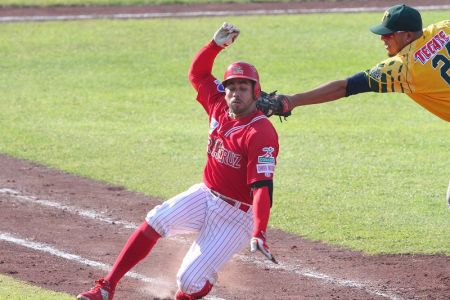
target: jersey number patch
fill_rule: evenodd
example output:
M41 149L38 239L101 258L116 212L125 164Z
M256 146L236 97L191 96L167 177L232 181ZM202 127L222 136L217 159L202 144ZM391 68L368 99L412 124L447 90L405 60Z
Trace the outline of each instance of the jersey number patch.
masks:
M438 67L440 62L442 62L442 66L440 68L441 77L445 80L449 86L450 84L450 77L449 73L450 67L450 59L442 54L437 54L432 60L432 65L435 70ZM450 43L449 41L446 45L447 53L448 51L448 55L450 58Z

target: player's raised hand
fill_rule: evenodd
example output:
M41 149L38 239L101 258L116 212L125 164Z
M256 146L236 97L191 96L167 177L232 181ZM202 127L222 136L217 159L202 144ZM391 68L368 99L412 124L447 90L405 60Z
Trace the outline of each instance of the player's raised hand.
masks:
M213 37L214 40L217 45L223 48L227 47L228 46L233 43L238 36L240 32L240 30L235 26L231 24L225 22L216 32Z
M252 238L250 242L250 251L253 253L257 251L258 250L264 254L267 258L273 262L273 263L278 264L278 263L275 258L271 253L266 243L266 240L264 232L262 232L257 236Z

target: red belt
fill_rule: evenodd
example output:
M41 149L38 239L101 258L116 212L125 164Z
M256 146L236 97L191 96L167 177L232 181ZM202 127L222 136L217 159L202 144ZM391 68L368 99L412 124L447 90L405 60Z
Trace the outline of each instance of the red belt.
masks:
M251 205L233 199L223 195L213 190L210 190L211 194L212 194L232 206L236 207L244 212L246 212L250 209Z

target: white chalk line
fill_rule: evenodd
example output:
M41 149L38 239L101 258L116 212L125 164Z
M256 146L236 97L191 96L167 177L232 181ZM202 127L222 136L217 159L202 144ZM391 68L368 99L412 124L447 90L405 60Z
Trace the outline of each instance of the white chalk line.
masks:
M86 265L94 267L107 272L113 267L110 265L95 261L84 258L78 255L68 253L57 249L52 246L46 244L33 241L26 240L18 236L18 235L0 231L0 240L6 241L12 243L26 247L35 250L51 254L55 256ZM147 283L157 283L156 279L152 278L133 272L128 272L126 276L136 279L140 280Z
M389 291L383 292L371 286L366 283L359 282L352 280L341 279L335 278L325 274L311 270L305 269L299 269L296 267L284 264L280 260L278 265L274 264L267 264L261 261L257 261L253 259L248 259L248 257L242 256L240 259L243 261L248 261L260 267L291 272L301 276L316 279L335 285L363 290L371 294L375 295L389 299L393 299L400 300L404 298Z
M0 231L0 240L16 244L24 247L43 252L62 258L89 266L108 272L111 270L112 266L107 264L87 259L75 254L68 253L46 244L38 242L26 240L15 234ZM152 278L135 272L127 272L125 276L132 278L161 287L168 289L172 288L172 286L156 278ZM210 296L204 299L215 300L226 300L212 296Z
M384 11L388 7L357 7L353 8L336 8L314 9L276 9L268 10L264 9L254 10L237 10L209 11L176 12L141 13L129 13L107 14L93 14L71 15L67 15L47 16L43 15L37 16L6 16L0 17L0 22L17 22L52 21L82 20L103 19L141 19L164 18L200 17L230 16L255 15L275 15L298 14L310 14L333 13L348 13L375 12ZM450 9L450 5L429 5L425 6L414 7L422 11L429 10L446 10Z
M296 274L300 276L319 280L329 284L362 290L370 294L393 300L401 300L404 298L392 292L379 290L375 287L367 283L360 282L353 280L335 278L326 274L303 268L298 268L298 266L285 264L279 261L278 265L243 255L235 255L236 258L244 262L251 263L261 268L266 268L283 271L290 273ZM38 199L36 197L23 195L18 191L6 188L0 188L0 194L4 194L20 201L62 210L88 218L104 222L110 224L120 225L127 229L136 229L137 225L129 222L121 221L116 221L97 212L86 210L72 206L62 205L53 201ZM110 266L97 262L91 261L72 254L65 254L69 257L79 257L79 262L85 264L105 270L109 272ZM49 246L48 248L42 247L36 247L36 250L45 251L42 249L54 249L54 253L65 253ZM132 276L142 276L153 283L155 280L136 273ZM2 233L0 239L5 239ZM59 256L61 255L53 254Z
M18 191L6 188L0 189L0 194L7 194L25 202L29 202L40 205L46 207L55 208L61 210L87 218L96 220L113 225L119 225L126 229L134 230L139 226L130 222L118 220L105 216L103 213L71 206L67 206L54 201L46 200L39 200L38 198L30 196L25 196L21 195ZM182 237L172 237L169 239L184 243L189 243L186 239Z
M113 219L108 217L101 213L98 213L94 211L86 210L74 207L70 207L53 201L45 200L40 200L35 197L25 196L21 195L19 191L5 188L0 189L0 194L7 194L25 202L30 202L44 206L54 208L72 213L77 214L84 217L101 221L110 224L115 224L120 225L127 229L131 229L135 230L137 227L135 224L128 222Z

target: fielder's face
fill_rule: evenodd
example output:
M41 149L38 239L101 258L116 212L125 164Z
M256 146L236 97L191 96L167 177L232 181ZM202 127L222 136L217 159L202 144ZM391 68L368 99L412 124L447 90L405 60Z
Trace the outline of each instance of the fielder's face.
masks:
M411 32L406 32L398 31L400 32L395 32L390 34L382 35L381 34L381 39L384 43L386 51L388 52L388 56L391 57L396 55L407 45L413 41Z
M240 118L244 117L256 110L256 100L253 95L253 86L251 80L237 78L228 80L225 89L225 99L229 108L230 113L236 118Z

